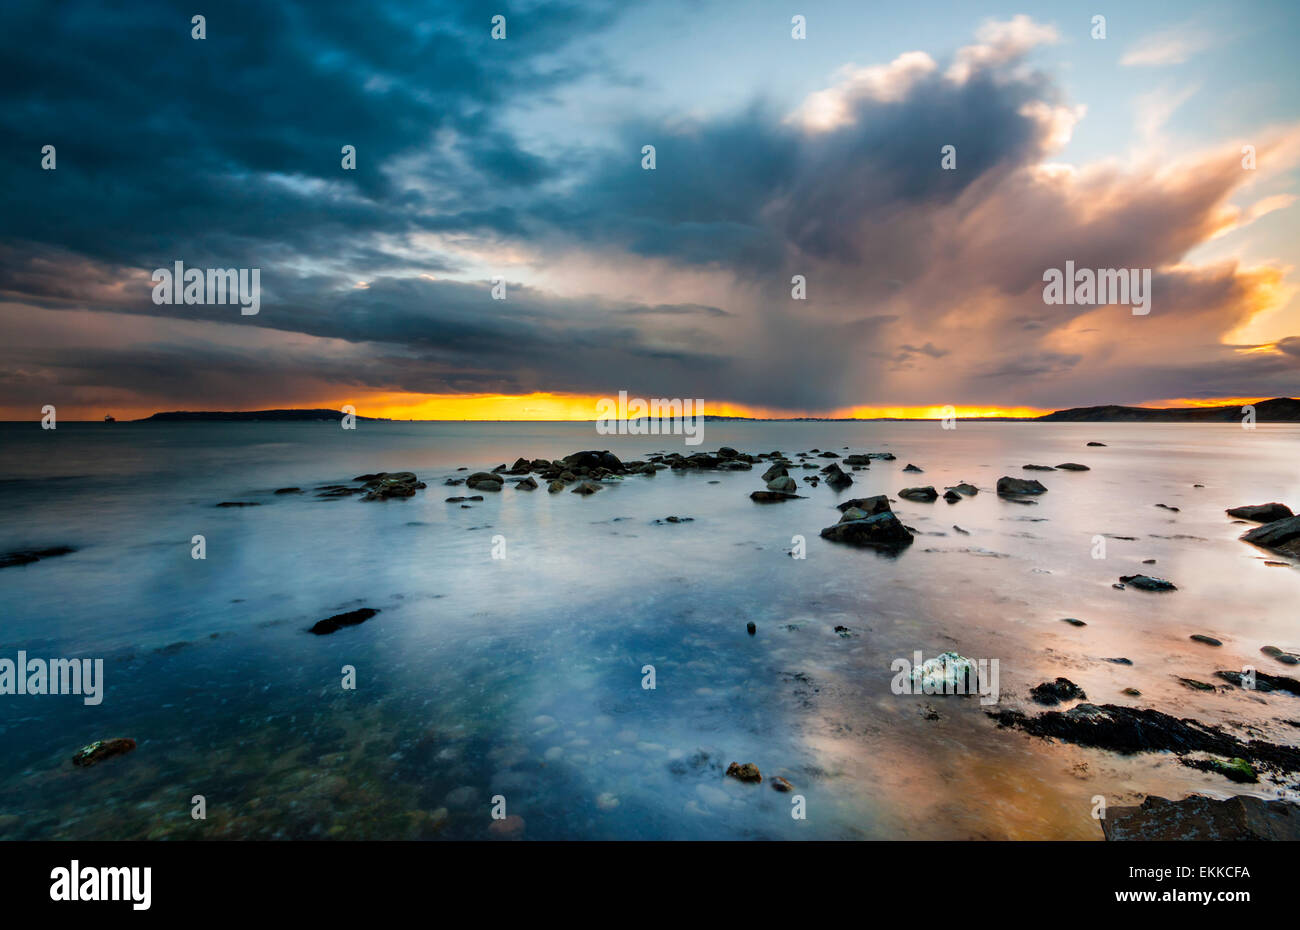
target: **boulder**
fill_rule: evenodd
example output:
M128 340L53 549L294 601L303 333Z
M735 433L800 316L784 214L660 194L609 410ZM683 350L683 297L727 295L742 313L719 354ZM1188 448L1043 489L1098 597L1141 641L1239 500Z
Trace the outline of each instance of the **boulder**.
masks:
M1048 489L1035 479L1024 479L1008 476L998 478L996 489L999 495L1035 495L1045 493Z
M1251 530L1239 537L1244 541L1292 556L1300 557L1300 517L1294 516L1273 521Z
M531 475L516 482L516 488L522 490L533 490L539 487L538 483Z
M787 492L792 493L797 490L796 482L788 476L783 475L775 478L767 482L767 490L774 491Z
M1266 801L1257 797L1237 796L1218 801L1198 794L1177 801L1154 796L1147 797L1140 806L1111 807L1100 823L1106 839L1112 841L1184 841L1221 842L1249 840L1300 841L1300 805L1281 800Z
M488 472L479 472L471 475L466 479L466 486L474 490L491 491L501 491L504 481L499 475Z
M585 480L580 482L573 488L571 493L586 495L594 494L602 489L601 485L595 482L589 480Z
M828 470L822 470L825 475L825 480L828 486L835 490L840 490L851 485L853 482L852 478L841 470L838 465L831 465Z
M1285 504L1275 502L1266 504L1241 506L1225 510L1229 516L1261 523L1269 523L1289 518L1294 515L1290 508Z
M842 514L852 508L864 511L866 515L890 511L890 502L886 495L877 495L870 497L852 499L836 505Z
M899 492L899 497L909 500L919 502L932 502L937 499L938 495L936 489L932 486L919 487L905 488Z
M829 540L856 546L895 550L901 549L913 543L913 535L890 510L869 514L856 508L849 508L837 524L822 529L819 535Z
M763 482L769 482L777 478L785 476L788 474L786 466L782 463L775 463L763 473L762 478Z

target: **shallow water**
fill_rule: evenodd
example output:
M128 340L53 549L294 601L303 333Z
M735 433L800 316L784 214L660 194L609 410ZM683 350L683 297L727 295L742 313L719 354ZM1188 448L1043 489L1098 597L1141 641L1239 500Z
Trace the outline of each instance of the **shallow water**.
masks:
M1300 651L1296 606L1300 569L1245 544L1224 507L1277 500L1300 505L1300 427L1167 424L903 423L707 423L699 447L670 436L598 436L590 424L360 423L354 432L326 423L0 425L0 550L71 544L78 552L0 571L0 656L104 657L107 689L98 707L73 696L0 695L0 838L295 837L463 839L489 837L491 797L501 795L528 839L1100 838L1092 797L1123 805L1150 795L1297 797L1296 785L1237 785L1161 754L1132 757L1058 744L997 728L974 697L893 695L891 661L947 651L1000 661L1000 707L1030 707L1028 688L1062 674L1095 701L1147 706L1292 746L1300 736L1300 697L1237 691L1193 692L1177 681L1250 665L1275 674L1296 674L1258 652L1265 644ZM590 497L507 488L464 510L444 497L478 493L441 482L504 462L607 447L626 460L654 451L714 450L724 444L746 451L893 451L898 460L873 462L845 492L801 487L807 499L760 506L747 499L763 470L629 477ZM897 558L829 543L816 534L838 518L835 500L968 480L982 491L958 504L897 502L895 512L921 535ZM310 489L376 471L414 470L430 486L412 499L377 503L315 500ZM81 745L112 735L136 738L137 751L83 770L68 761ZM1031 507L1000 500L991 491L1001 474L1039 478L1050 490ZM382 610L368 623L321 638L304 632L317 619L362 605ZM1165 576L1181 589L1164 595L1111 588L1121 574ZM751 787L721 774L729 761L756 762L766 782ZM786 776L806 803L806 820L791 818L791 796L770 790L770 776ZM1090 472L1022 472L1024 463L1090 465ZM190 818L191 797L206 797L207 820ZM193 535L206 536L207 559L190 558ZM341 688L342 666L356 667L357 689ZM793 536L806 537L807 558L790 558ZM221 500L260 501L260 507L216 509ZM1194 632L1219 637L1218 649L1189 641ZM655 666L656 689L642 688L643 666ZM1105 558L1093 558L1096 535L1107 533ZM690 523L654 525L666 515L692 516ZM506 558L492 559L494 537L504 537ZM274 496L285 485L308 494Z

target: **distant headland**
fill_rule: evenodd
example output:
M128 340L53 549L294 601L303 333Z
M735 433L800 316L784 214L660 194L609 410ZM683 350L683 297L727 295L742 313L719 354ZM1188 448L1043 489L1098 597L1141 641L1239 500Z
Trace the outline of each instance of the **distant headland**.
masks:
M962 421L995 422L1188 422L1193 423L1240 422L1245 415L1241 403L1220 406L1161 408L1134 406L1106 405L1071 408L1036 417L993 416L985 417L961 417ZM182 411L160 412L134 422L179 422L268 421L279 422L340 421L345 414L333 409L274 409L254 411ZM1275 398L1253 402L1255 422L1300 422L1300 400L1289 398ZM711 422L866 422L892 421L905 422L912 418L792 417L776 418L706 415L702 419ZM393 418L357 416L356 420L394 422Z

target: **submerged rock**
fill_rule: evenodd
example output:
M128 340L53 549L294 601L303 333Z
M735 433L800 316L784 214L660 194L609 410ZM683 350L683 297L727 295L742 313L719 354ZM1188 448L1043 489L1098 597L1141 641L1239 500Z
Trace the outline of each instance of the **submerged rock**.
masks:
M1084 621L1074 618L1062 618L1062 621L1077 627L1082 627L1087 625Z
M787 780L781 776L777 776L772 779L772 787L777 791L785 793L789 792L793 790L793 785Z
M750 494L750 499L756 502L765 503L777 502L796 499L804 499L802 495L781 491L764 490L762 491L755 491Z
M762 781L762 777L758 768L755 764L751 763L740 764L735 762L731 762L726 771L726 775L733 777L745 782L757 783Z
M756 634L756 624L751 621L746 624L746 629L748 634L752 636Z
M30 564L44 559L73 553L78 550L70 546L57 546L40 549L31 549L15 550L0 556L0 568Z
M1025 470L1044 471L1050 471L1055 470L1054 467L1036 464L1027 464L1021 467Z
M1058 464L1055 468L1060 470L1083 471L1087 471L1091 469L1089 467L1078 463L1067 462L1067 463Z
M80 749L72 758L72 763L77 766L84 767L92 766L106 759L133 751L136 747L136 742L129 738L111 738L104 740L98 740Z
M1221 646L1222 642L1216 638L1203 634L1192 634L1189 638L1194 641L1213 646Z
M1008 476L998 478L996 489L998 495L1035 495L1045 493L1048 489L1035 479L1024 479Z
M1085 444L1090 447L1104 447L1107 445L1104 443L1095 441L1091 441Z
M1273 502L1259 505L1246 505L1228 509L1224 511L1230 516L1262 523L1269 523L1289 518L1294 515L1289 507L1281 503Z
M1121 576L1119 580L1122 584L1131 586L1145 591L1162 592L1178 590L1176 585L1164 579L1146 575L1139 574L1137 575Z
M310 628L309 632L319 635L328 635L346 626L359 625L379 613L379 609L367 608L362 608L335 615L319 621Z
M890 510L869 514L856 508L849 508L837 524L822 529L819 535L829 540L857 546L896 550L906 547L913 542L913 535Z
M1106 839L1114 841L1195 841L1216 842L1249 840L1300 841L1300 805L1281 800L1265 801L1255 797L1239 796L1220 801L1197 794L1178 802L1155 796L1147 797L1140 806L1110 807L1101 824Z
M1263 693L1279 691L1300 697L1300 681L1286 676L1275 676L1257 670L1253 672L1253 678L1239 671L1222 670L1215 673L1216 677L1248 690L1254 690Z
M228 501L224 501L214 505L219 508L236 508L262 506L259 502Z

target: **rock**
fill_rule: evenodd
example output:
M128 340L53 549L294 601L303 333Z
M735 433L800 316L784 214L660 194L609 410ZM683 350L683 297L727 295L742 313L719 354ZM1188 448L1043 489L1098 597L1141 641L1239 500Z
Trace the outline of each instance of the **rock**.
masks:
M870 456L862 454L850 454L843 459L843 463L856 467L866 467L870 465Z
M30 564L44 559L72 553L77 550L71 546L56 546L40 549L31 549L15 550L0 556L0 568Z
M1131 586L1145 591L1162 592L1177 590L1177 586L1171 582L1161 578L1138 574L1139 575L1121 576L1119 580L1122 584Z
M1066 678L1059 677L1053 682L1044 682L1032 688L1030 692L1033 699L1038 703L1050 706L1073 700L1087 700L1086 695L1083 690Z
M1127 696L1136 697L1141 696L1141 692L1137 689L1130 687L1125 687L1121 693Z
M1194 641L1217 647L1222 645L1221 641L1213 637L1203 634L1192 634L1189 638Z
M1300 657L1286 652L1275 646L1270 645L1260 648L1262 653L1284 664L1293 665L1300 664Z
M109 758L128 753L136 748L136 742L129 738L112 738L104 740L98 740L80 749L72 758L72 764L81 767L89 767Z
M746 628L748 634L752 636L756 634L756 624L752 621L747 623Z
M918 487L906 488L898 492L900 497L909 500L919 502L932 502L937 499L938 495L936 489L932 486L927 486L923 487Z
M970 532L967 530L962 528L958 525L955 524L951 526L953 530L960 534L969 536Z
M735 762L731 762L726 771L726 775L733 777L745 782L757 783L762 781L762 777L758 768L755 764L751 763L740 764Z
M601 485L589 480L583 480L572 489L572 493L587 495L596 493L602 489Z
M548 493L556 493L564 490L566 486L564 481L557 479L549 481L548 486Z
M792 493L779 491L768 491L755 491L750 494L750 499L756 502L765 503L777 502L796 499L804 499L803 496Z
M1056 470L1052 466L1048 466L1035 464L1028 464L1021 467L1025 470L1046 471Z
M787 476L780 476L767 482L767 490L774 491L792 493L797 490L797 484L793 479Z
M850 486L853 482L852 478L841 470L837 465L831 465L829 471L824 470L825 480L828 486L835 490L841 490L846 487Z
M1158 508L1169 510L1173 512L1180 512L1180 508L1160 503L1153 505Z
M1055 468L1060 470L1081 471L1087 471L1091 469L1089 467L1078 463L1067 462L1067 463L1058 464Z
M1106 445L1105 443L1093 441L1091 441L1085 444L1089 447L1105 447Z
M877 548L889 550L899 550L913 543L913 535L890 510L869 515L855 508L850 508L837 524L822 529L820 534L823 538L856 546Z
M962 500L962 495L951 489L945 490L943 497L949 504L956 503Z
M787 793L793 790L793 785L787 780L781 776L777 776L772 779L772 787L779 792Z
M319 621L310 628L309 632L319 635L328 635L346 626L359 625L379 613L379 609L367 608L361 608L356 610L345 612Z
M908 463L903 469L904 472L909 472L922 473L923 469L910 463Z
M769 482L777 478L788 476L788 473L785 465L781 463L776 463L766 470L761 477L764 482Z
M1033 479L1022 479L1009 476L1003 476L997 480L997 495L1035 495L1044 493L1048 490L1039 482Z
M868 498L856 498L837 504L838 509L842 514L853 508L861 510L867 515L890 511L890 502L886 495L876 495Z
M1133 666L1133 661L1125 657L1112 657L1110 658L1106 658L1105 661L1124 666Z
M911 672L911 680L924 694L973 694L978 689L978 669L975 661L952 651L947 651L914 667Z
M1155 796L1147 797L1140 806L1110 807L1101 824L1106 839L1113 841L1189 841L1216 842L1252 840L1300 841L1300 805L1280 800L1265 801L1256 797L1238 796L1219 801L1197 794L1178 802Z
M499 475L488 472L478 472L469 476L466 480L466 486L475 490L498 492L502 489L504 481Z
M1186 687L1192 690L1204 692L1214 691L1215 687L1210 684L1196 680L1187 678L1179 677L1177 680Z
M446 497L445 502L452 503L460 503L468 501L483 501L484 499L482 495L474 495L469 497L461 496Z
M531 475L516 482L515 487L520 490L534 490L540 487L538 483Z
M1273 521L1251 530L1239 537L1244 541L1291 556L1300 557L1300 517L1293 517Z
M1158 711L1107 704L1101 706L1084 703L1065 711L1048 711L1032 717L1014 709L988 712L1001 726L1018 728L1030 734L1127 754L1168 751L1180 756L1196 753L1243 759L1256 766L1263 765L1287 773L1300 770L1300 750L1255 739L1243 741L1215 726L1210 726L1191 719L1178 719Z
M426 488L426 484L420 481L413 472L397 472L395 473L382 473L364 484L363 488L368 492L362 497L362 501L373 501L412 497L417 490Z
M966 482L963 482L946 489L956 492L965 496L975 496L978 492L978 488Z
M215 506L219 508L236 508L262 506L259 502L225 501L219 503Z
M278 495L297 494L303 493L300 487L285 487L274 490L274 494Z
M1185 763L1198 768L1204 768L1222 775L1232 781L1240 783L1258 783L1258 775L1250 764L1241 758L1234 758L1227 761L1216 759L1209 760L1208 763L1203 763L1199 760L1195 760Z
M1288 506L1281 503L1274 502L1260 505L1245 505L1229 509L1224 511L1230 516L1262 523L1269 523L1289 518L1295 515Z
M1082 627L1087 625L1084 621L1074 618L1062 618L1062 621L1077 627Z
M1242 672L1234 671L1216 671L1215 676L1245 690L1254 690L1264 694L1279 691L1300 697L1300 681L1286 676L1275 676L1255 670L1252 679Z

